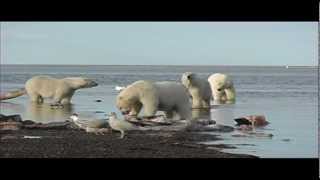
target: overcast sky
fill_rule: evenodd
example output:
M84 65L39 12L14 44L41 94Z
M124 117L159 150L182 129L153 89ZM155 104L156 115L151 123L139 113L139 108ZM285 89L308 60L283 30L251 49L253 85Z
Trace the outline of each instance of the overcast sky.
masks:
M242 65L318 65L318 22L1 22L1 64L94 64L117 65Z

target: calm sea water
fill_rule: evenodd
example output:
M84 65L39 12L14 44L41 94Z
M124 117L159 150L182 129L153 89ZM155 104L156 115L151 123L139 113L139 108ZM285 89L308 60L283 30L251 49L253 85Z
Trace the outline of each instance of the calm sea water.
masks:
M59 78L70 76L82 76L94 79L100 84L94 88L77 90L72 100L73 105L62 109L51 109L48 104L40 105L31 104L26 95L0 103L1 113L8 114L21 114L23 118L43 122L58 121L65 120L72 112L101 116L112 111L120 112L115 108L115 99L117 92L113 89L117 85L123 86L138 80L179 81L182 73L188 71L194 72L204 77L217 72L230 74L233 78L237 93L237 102L233 105L223 105L211 110L207 117L215 120L220 119L231 122L233 118L246 115L259 114L265 115L267 119L271 124L257 131L274 134L273 138L253 137L234 137L232 133L215 133L224 140L218 141L201 143L229 144L237 147L237 149L223 150L227 152L253 154L262 157L285 158L305 158L318 157L318 145L317 141L318 135L318 74L316 68L309 68L259 67L232 66L228 67L208 66L98 66L30 65L1 65L1 84L0 88L1 92L22 88L25 82L34 75L48 75ZM103 102L96 102L99 98Z

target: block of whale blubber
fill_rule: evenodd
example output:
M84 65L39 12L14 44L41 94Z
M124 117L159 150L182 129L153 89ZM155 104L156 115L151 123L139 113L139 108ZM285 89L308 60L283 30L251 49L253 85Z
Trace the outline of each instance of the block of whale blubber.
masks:
M267 122L265 116L259 115L249 115L251 116L247 116L234 119L237 123L238 126L243 125L253 125L258 127L261 126L265 126L269 124L268 120Z
M237 118L233 120L236 121L237 125L236 123L237 126L244 125L252 125L252 124L248 119L244 118Z

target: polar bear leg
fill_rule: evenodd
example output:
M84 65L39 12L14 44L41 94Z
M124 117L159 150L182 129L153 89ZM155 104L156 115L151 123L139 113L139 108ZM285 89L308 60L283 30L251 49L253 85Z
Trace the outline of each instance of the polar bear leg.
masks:
M138 116L139 112L141 111L142 105L140 102L138 103L136 103L133 108L132 108L130 112L130 116Z
M42 96L39 96L38 99L38 103L43 103L44 100Z
M193 98L192 104L192 108L200 108L202 104L202 102L199 97L197 100L196 98Z
M202 107L205 108L209 108L210 106L210 99L209 101L207 100L202 100Z
M150 117L155 115L158 109L158 103L159 103L157 98L153 95L148 95L147 97L146 95L142 101L141 99L141 103L144 109L144 116L146 117Z
M62 104L70 104L71 100L71 98L64 98L59 102Z
M171 119L173 118L173 111L167 111L165 112L166 118Z
M157 106L152 103L143 103L144 111L144 116L147 117L151 117L155 115L157 111Z
M32 102L43 103L43 98L38 94L34 93L30 93L29 96Z
M54 105L61 104L61 102L63 98L60 96L54 96L53 100L54 102L53 103Z
M180 119L184 119L184 120L186 119L191 120L192 115L191 111L192 111L191 107L185 104L180 104L182 105L178 105L177 108L176 112L180 117Z

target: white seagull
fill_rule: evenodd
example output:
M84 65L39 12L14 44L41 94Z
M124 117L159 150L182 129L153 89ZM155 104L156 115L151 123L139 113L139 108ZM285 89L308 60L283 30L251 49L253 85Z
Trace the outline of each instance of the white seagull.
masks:
M108 119L99 119L88 117L83 117L79 118L79 115L75 113L71 115L70 118L74 124L76 124L80 129L84 129L85 131L89 133L102 134L109 131L108 127L109 127L108 123Z
M136 130L146 130L145 128L137 126L123 119L119 119L117 118L117 114L115 112L111 112L109 118L109 125L113 130L120 131L121 133L120 139L124 138L125 132L125 131Z

